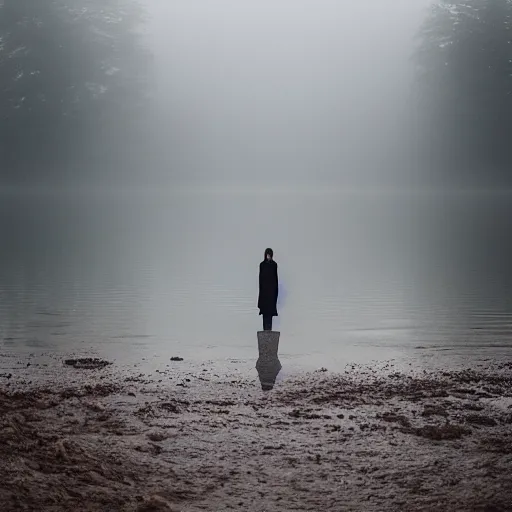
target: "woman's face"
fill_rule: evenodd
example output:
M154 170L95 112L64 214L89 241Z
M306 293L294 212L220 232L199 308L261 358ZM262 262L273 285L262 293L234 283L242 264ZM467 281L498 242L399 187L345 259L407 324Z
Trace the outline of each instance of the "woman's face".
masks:
M272 258L272 257L268 252L266 255L266 259L269 260L273 259Z

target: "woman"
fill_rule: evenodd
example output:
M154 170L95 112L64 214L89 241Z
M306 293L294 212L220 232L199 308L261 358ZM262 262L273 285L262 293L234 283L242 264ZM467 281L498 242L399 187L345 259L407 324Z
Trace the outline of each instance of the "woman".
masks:
M263 318L263 330L267 331L272 331L272 318L278 315L277 310L278 288L278 265L273 259L273 251L270 247L265 250L264 261L260 263L259 272L259 290L258 307Z

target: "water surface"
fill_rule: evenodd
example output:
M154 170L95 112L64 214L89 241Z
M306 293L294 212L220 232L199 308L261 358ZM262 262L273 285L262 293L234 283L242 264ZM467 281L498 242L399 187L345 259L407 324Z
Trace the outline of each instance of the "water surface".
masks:
M273 327L282 331L280 356L284 364L337 367L346 362L409 357L447 357L478 354L491 357L509 354L512 347L512 245L509 241L512 225L512 204L507 194L303 193L236 192L228 193L55 193L49 194L3 193L0 208L0 348L5 351L70 351L90 348L122 360L157 354L159 359L178 354L193 360L255 359L256 334L261 322L257 309L258 264L267 245L274 248L281 281L280 314Z

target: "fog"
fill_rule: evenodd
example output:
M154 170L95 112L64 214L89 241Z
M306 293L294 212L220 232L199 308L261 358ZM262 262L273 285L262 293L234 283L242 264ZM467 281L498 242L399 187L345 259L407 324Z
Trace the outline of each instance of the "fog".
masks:
M155 164L160 176L174 183L221 185L239 185L256 184L260 186L311 185L343 186L356 184L402 182L414 174L406 164L407 147L403 138L408 131L407 120L413 73L412 55L414 40L429 0L397 0L368 3L334 0L307 1L293 0L246 2L226 0L200 2L152 0L146 3L151 17L148 26L149 42L154 58L158 113L155 132L160 136Z
M0 510L255 510L433 510L453 510L511 510L512 494L504 475L511 468L512 233L512 0L62 0L0 0L0 447ZM268 327L267 311L279 338L279 367L261 376L266 347L258 333ZM261 263L266 247L272 247L278 270L277 289L273 275L268 312L258 299L266 293ZM257 389L269 390L279 369L278 394L265 399Z
M40 186L153 186L165 191L180 186L285 189L292 187L334 189L356 187L374 188L422 185L495 188L510 185L512 104L510 39L512 4L508 0L452 2L425 0L400 0L365 3L342 0L218 1L152 0L90 0L85 7L77 0L40 3L30 0L2 0L0 4L0 183Z

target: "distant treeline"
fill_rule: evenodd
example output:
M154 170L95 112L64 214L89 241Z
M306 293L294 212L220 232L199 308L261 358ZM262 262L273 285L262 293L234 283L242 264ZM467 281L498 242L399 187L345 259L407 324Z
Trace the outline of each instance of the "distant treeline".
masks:
M466 0L453 2L443 1L432 6L430 12L421 29L415 60L417 68L414 102L416 128L413 132L413 143L417 151L418 164L424 167L424 173L436 180L456 181L465 184L486 183L492 185L501 185L512 181L512 2L508 0Z
M151 61L135 30L143 20L143 11L135 0L0 0L0 182L46 181L48 177L74 181L77 176L98 180L112 168L127 170L144 168L151 141L149 106ZM426 178L467 183L487 182L494 185L512 181L512 0L469 0L450 2L443 0L432 5L419 34L414 59L417 73L410 109L411 117L409 135L404 142L404 151L412 156L411 164L421 169Z
M0 0L0 182L38 182L53 178L60 180L74 179L79 174L102 175L113 165L130 165L138 155L133 149L140 133L145 129L142 120L147 105L149 57L140 44L136 29L144 14L135 1L93 0Z

